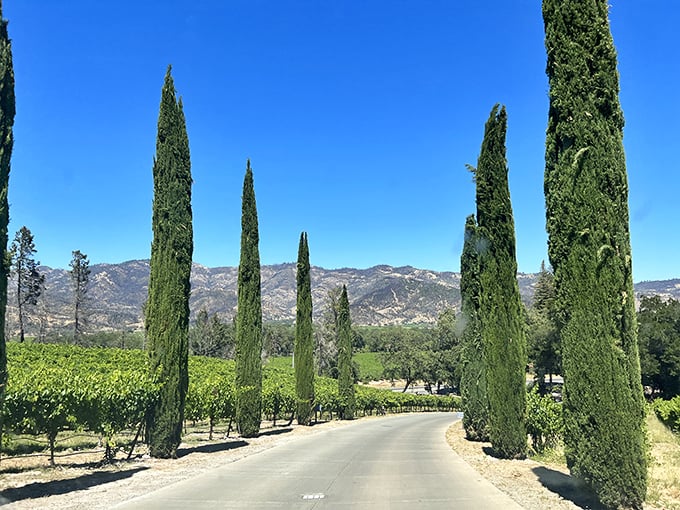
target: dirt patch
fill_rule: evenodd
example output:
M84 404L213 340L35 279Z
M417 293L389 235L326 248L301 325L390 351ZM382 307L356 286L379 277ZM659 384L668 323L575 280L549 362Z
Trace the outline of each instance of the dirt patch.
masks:
M447 430L447 440L452 449L485 478L508 495L514 500L528 510L543 510L547 509L572 510L582 508L599 509L598 505L569 474L568 470L561 465L540 463L529 459L521 460L505 460L494 457L492 448L490 443L466 441L462 422L458 421Z
M504 460L493 457L491 443L466 441L462 422L458 421L447 430L447 440L452 449L480 474L522 506L528 510L542 510L549 509L564 510L583 509L599 510L603 508L592 494L581 485L579 481L571 476L566 466L548 461L538 462L530 459L522 460ZM679 507L674 504L659 506L647 503L643 506L645 510L664 510Z

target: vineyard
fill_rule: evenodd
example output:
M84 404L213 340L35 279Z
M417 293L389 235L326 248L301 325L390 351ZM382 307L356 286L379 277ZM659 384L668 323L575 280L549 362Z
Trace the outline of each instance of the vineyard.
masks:
M148 356L145 351L108 348L93 348L48 344L30 344L8 343L7 348L9 377L3 411L4 437L11 441L13 434L27 434L46 437L49 445L50 461L54 464L54 451L60 433L67 431L85 431L98 435L106 446L106 456L110 458L115 454L109 446L115 444L116 436L124 433L135 436L131 450L142 432L146 414L156 399L162 384L148 368ZM214 427L219 423L225 423L229 434L234 416L236 392L234 381L234 362L229 360L191 356L189 360L189 387L184 417L192 423L206 422L209 426L211 440ZM455 410L459 408L459 398L397 393L358 385L355 390L358 415L431 410ZM263 418L276 424L277 420L291 421L296 406L294 371L280 362L265 364L263 380ZM317 376L315 383L317 420L335 419L341 406L337 390L337 380Z

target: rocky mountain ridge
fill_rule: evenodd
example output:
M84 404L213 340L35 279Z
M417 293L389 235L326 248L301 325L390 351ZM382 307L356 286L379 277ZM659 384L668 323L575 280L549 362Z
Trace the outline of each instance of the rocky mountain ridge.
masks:
M337 270L312 267L312 292L315 319L319 319L326 307L326 299L330 290L344 284L348 286L353 324L361 325L420 324L434 324L439 314L447 308L460 309L460 274L452 272L440 272L410 267L396 267L381 265L365 269L342 268ZM143 305L147 298L149 270L149 260L135 260L116 264L92 264L88 293L88 321L90 330L139 330L143 328ZM230 320L235 316L237 299L237 267L209 268L195 263L192 270L192 294L190 304L193 317L201 309L218 314L224 320ZM40 270L45 276L46 289L40 304L33 311L29 330L37 331L40 326L52 331L68 328L72 322L72 290L68 271L41 266ZM285 263L263 266L261 271L263 311L263 320L292 322L295 316L296 294L296 263ZM680 299L680 279L656 282L643 282L636 285L636 294L657 294L663 297ZM528 303L531 299L537 275L520 273L518 279L522 299ZM11 332L16 324L16 298L11 280L8 298L8 326Z

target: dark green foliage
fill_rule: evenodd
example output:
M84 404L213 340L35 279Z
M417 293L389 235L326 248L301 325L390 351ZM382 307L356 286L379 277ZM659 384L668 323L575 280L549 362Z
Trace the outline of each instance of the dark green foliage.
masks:
M311 421L314 398L314 363L313 354L314 350L312 322L312 301L309 253L307 234L303 232L300 238L297 266L297 298L295 348L294 355L297 404L297 422L302 425L309 425Z
M463 330L462 341L462 365L460 387L463 409L463 424L467 439L475 441L489 441L489 404L487 394L487 385L479 311L480 292L479 241L477 237L477 225L474 215L470 215L466 220L463 252L461 256L461 277L460 284L462 304L461 321Z
M13 146L13 128L15 112L14 76L11 43L8 36L7 21L2 16L2 6L0 0L0 409L2 406L7 378L7 368L5 326L5 317L7 301L7 285L9 270L7 247L9 215L8 190L11 157ZM0 412L0 435L2 430L2 416Z
M439 389L443 383L452 388L460 389L462 345L462 337L459 325L457 321L457 314L455 308L446 308L439 314L436 326L432 331L432 339L427 373L425 380Z
M653 393L667 399L680 395L680 302L673 300L664 301L658 296L649 297L641 296L638 316L639 330L638 340L641 364L642 380L644 385L650 387Z
M330 289L326 295L325 306L317 337L315 357L315 361L318 374L337 378L338 368L338 332L337 328L338 324L339 306L340 298L342 291L342 287L338 286Z
M294 354L296 324L285 321L271 321L263 323L263 336L262 340L263 344L263 362L274 357L291 356Z
M508 172L505 147L507 116L505 108L495 105L485 126L485 133L475 174L477 211L477 235L480 258L480 294L479 306L490 416L490 439L495 452L503 458L521 458L525 456L527 439L525 427L525 368L527 360L522 308L516 274L516 265L514 224L508 184Z
M552 397L548 395L539 396L538 386L534 386L527 396L527 431L532 440L532 446L535 452L542 453L548 449L554 448L559 442L562 437L563 433L562 404L554 401Z
M390 380L402 379L406 382L402 391L405 392L411 384L418 380L429 380L429 374L432 356L432 330L421 328L409 328L394 326L384 330L385 335L383 349L379 356L384 367L384 376Z
M562 374L560 344L556 321L554 275L542 264L535 287L533 305L527 311L527 333L528 355L529 361L533 366L541 395L545 395L547 391L546 375L552 383L552 374Z
M262 363L261 359L262 347L262 330L261 287L258 222L252 170L248 159L242 194L242 227L240 260L238 276L238 305L236 321L236 379L237 397L236 416L239 433L244 437L255 437L259 433L262 411Z
M353 419L355 411L355 397L354 378L352 366L352 351L353 353L351 322L349 304L346 286L343 285L339 301L337 321L338 367L338 392L341 405L341 419Z
M40 263L35 260L34 255L36 251L33 234L27 227L23 226L16 234L10 250L11 270L16 280L17 305L19 320L20 342L25 340L25 327L29 314L29 309L36 306L44 288L44 275L40 274L38 267Z
M88 288L90 271L87 256L78 250L72 252L70 276L74 294L74 330L73 339L75 344L81 344L86 322L85 318L86 296Z
M206 309L202 308L197 314L196 320L193 326L189 330L189 349L191 354L202 356L226 358L232 358L234 349L234 329L232 324L223 323L216 314L209 315Z
M161 97L155 158L153 167L154 189L152 224L153 228L148 299L145 310L145 325L151 362L151 370L158 373L163 384L157 404L150 414L148 425L148 436L151 456L163 458L174 457L180 442L186 395L188 387L188 342L190 277L193 249L191 197L191 167L186 125L181 99L177 101L170 65L166 74Z
M656 399L653 403L653 408L656 415L666 426L676 433L680 433L680 396L676 396L670 400Z
M549 257L554 270L565 382L564 394L565 450L570 471L592 487L602 503L609 507L641 508L646 494L647 465L645 439L645 412L637 344L629 228L628 188L622 139L624 121L618 98L619 91L616 53L609 28L607 0L543 0L550 102L546 144L545 191Z

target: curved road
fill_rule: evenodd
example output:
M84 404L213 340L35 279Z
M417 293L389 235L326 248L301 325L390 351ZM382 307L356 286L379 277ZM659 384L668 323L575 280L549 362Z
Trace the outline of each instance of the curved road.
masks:
M223 466L208 473L177 483L135 499L116 508L133 509L274 509L314 509L329 508L362 509L480 509L489 510L522 509L519 505L484 479L454 453L445 440L446 429L460 416L450 413L431 413L391 416L378 419L362 420L346 426L302 437Z

